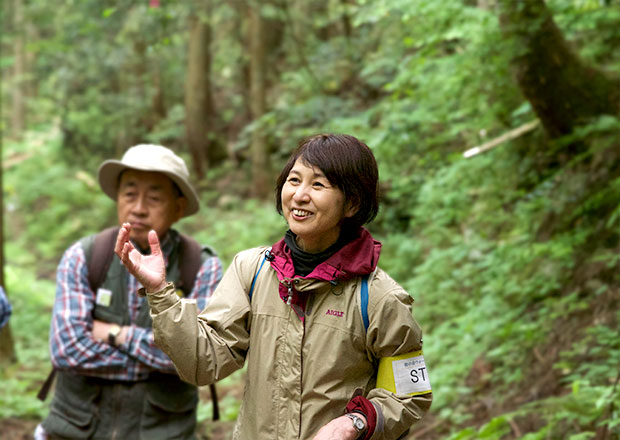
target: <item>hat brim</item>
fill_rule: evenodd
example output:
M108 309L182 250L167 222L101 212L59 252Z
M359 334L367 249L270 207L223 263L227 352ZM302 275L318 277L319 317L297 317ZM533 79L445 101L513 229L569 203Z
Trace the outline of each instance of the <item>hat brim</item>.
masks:
M98 170L98 180L101 188L105 194L115 201L117 200L117 188L120 174L127 169L131 169L140 171L157 172L161 173L167 176L176 184L187 201L183 218L197 213L199 209L199 200L195 191L186 179L168 171L164 170L150 168L142 168L134 166L130 166L117 160L107 160L102 163Z

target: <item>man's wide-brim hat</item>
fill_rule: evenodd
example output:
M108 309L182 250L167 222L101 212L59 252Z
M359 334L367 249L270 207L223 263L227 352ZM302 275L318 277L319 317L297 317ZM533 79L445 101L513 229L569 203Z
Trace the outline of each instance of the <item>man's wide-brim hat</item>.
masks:
M185 162L171 150L159 145L141 144L129 148L120 160L106 160L100 166L98 172L98 181L104 193L116 201L119 179L122 172L129 169L142 171L159 172L166 175L176 184L187 201L184 217L191 215L199 211L199 199L194 189L189 182L189 173Z

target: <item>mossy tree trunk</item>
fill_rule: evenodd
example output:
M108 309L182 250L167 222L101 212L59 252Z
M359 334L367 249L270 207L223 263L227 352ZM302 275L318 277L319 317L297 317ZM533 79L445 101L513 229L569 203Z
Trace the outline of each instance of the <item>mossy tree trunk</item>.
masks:
M195 11L190 20L190 34L188 52L188 67L185 85L186 137L193 161L193 166L198 178L204 177L207 167L216 163L223 159L226 155L222 148L215 140L215 131L216 119L213 98L211 70L211 48L212 32L210 20L210 3L196 2Z
M250 85L249 102L251 118L255 124L252 132L250 149L251 153L252 187L253 196L265 197L271 191L269 152L268 144L264 128L259 121L266 111L267 67L266 59L267 51L265 21L261 14L261 2L253 2L249 5L248 16L248 30L250 65Z
M13 53L14 59L12 85L11 135L16 139L20 139L26 127L26 97L25 84L26 66L24 13L22 0L13 0L13 29L14 33L13 44Z
M620 78L615 78L599 69L586 64L571 47L554 21L551 12L543 0L499 0L500 10L500 22L505 36L513 40L515 53L512 60L513 70L520 89L531 105L549 136L555 138L571 133L574 128L587 122L590 118L605 114L617 114L620 110Z

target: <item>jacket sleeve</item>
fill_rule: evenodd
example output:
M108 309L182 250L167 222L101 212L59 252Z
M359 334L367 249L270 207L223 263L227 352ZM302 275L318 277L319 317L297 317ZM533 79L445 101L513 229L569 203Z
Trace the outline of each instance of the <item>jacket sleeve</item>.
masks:
M49 340L51 359L54 366L61 369L75 369L87 371L124 367L129 359L128 355L105 343L95 340L92 336L92 330L93 324L92 313L95 303L95 295L90 288L88 281L87 267L83 250L79 242L69 248L63 256L57 270L57 276L56 295L53 310Z
M412 315L412 308L413 300L409 294L383 272L375 279L370 287L371 297L368 311L371 319L367 334L367 345L375 358L379 361L383 358L395 357L422 350L422 331ZM423 417L430 407L432 400L432 392L416 395L402 394L379 387L380 383L376 388L372 389L366 397L370 400L377 412L377 421L374 434L370 438L374 440L378 440L398 438Z
M171 283L161 292L147 294L153 321L153 332L155 341L172 360L181 378L186 381L198 385L206 385L222 379L243 366L249 343L250 304L247 293L249 289L254 263L249 262L247 258L241 258L242 253L236 256L215 291L205 309L200 314L195 300L178 298Z
M154 342L152 328L145 328L134 325L130 325L127 334L127 341L117 348L120 349L136 360L154 369L166 372L174 371L175 369L172 362ZM187 298L195 300L199 309L202 309L211 297L222 277L222 267L219 258L215 256L211 256L204 261L197 274L193 289Z

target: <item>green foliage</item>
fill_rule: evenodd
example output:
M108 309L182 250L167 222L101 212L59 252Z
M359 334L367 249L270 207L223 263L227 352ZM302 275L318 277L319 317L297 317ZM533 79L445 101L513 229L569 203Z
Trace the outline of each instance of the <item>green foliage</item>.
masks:
M224 200L220 200L220 207L207 203L196 218L189 218L180 223L180 229L191 232L192 236L201 242L213 247L226 268L238 251L259 246L270 246L282 237L286 229L286 224L277 212L273 203L254 200L243 200L231 195Z
M0 393L0 418L9 417L16 417L41 419L47 412L47 404L36 399L39 384L45 379L51 368L47 345L47 339L55 290L54 282L46 279L38 280L32 271L11 265L5 268L6 286L13 308L10 323L16 343L15 349L18 357L19 364L0 370L0 381L2 385Z
M218 404L219 402L220 416L221 420L227 422L231 422L235 421L238 415L240 404L239 400L233 394L227 394L222 397L222 391L226 392L229 388L233 388L243 381L245 373L245 368L235 372L231 375L223 379L217 383L217 388L219 397ZM197 418L199 423L211 420L213 413L213 407L212 400L204 401L201 400L198 410ZM205 389L208 387L202 387Z
M53 271L62 251L71 243L83 235L96 231L116 217L112 210L114 205L99 189L94 172L90 169L83 169L76 166L67 167L62 158L62 151L58 130L47 126L30 134L23 142L7 144L8 156L14 158L15 165L9 167L4 178L5 201L7 208L7 228L8 236L16 237L8 243L7 256L9 260L21 265L30 265L36 267L37 273L47 274Z

